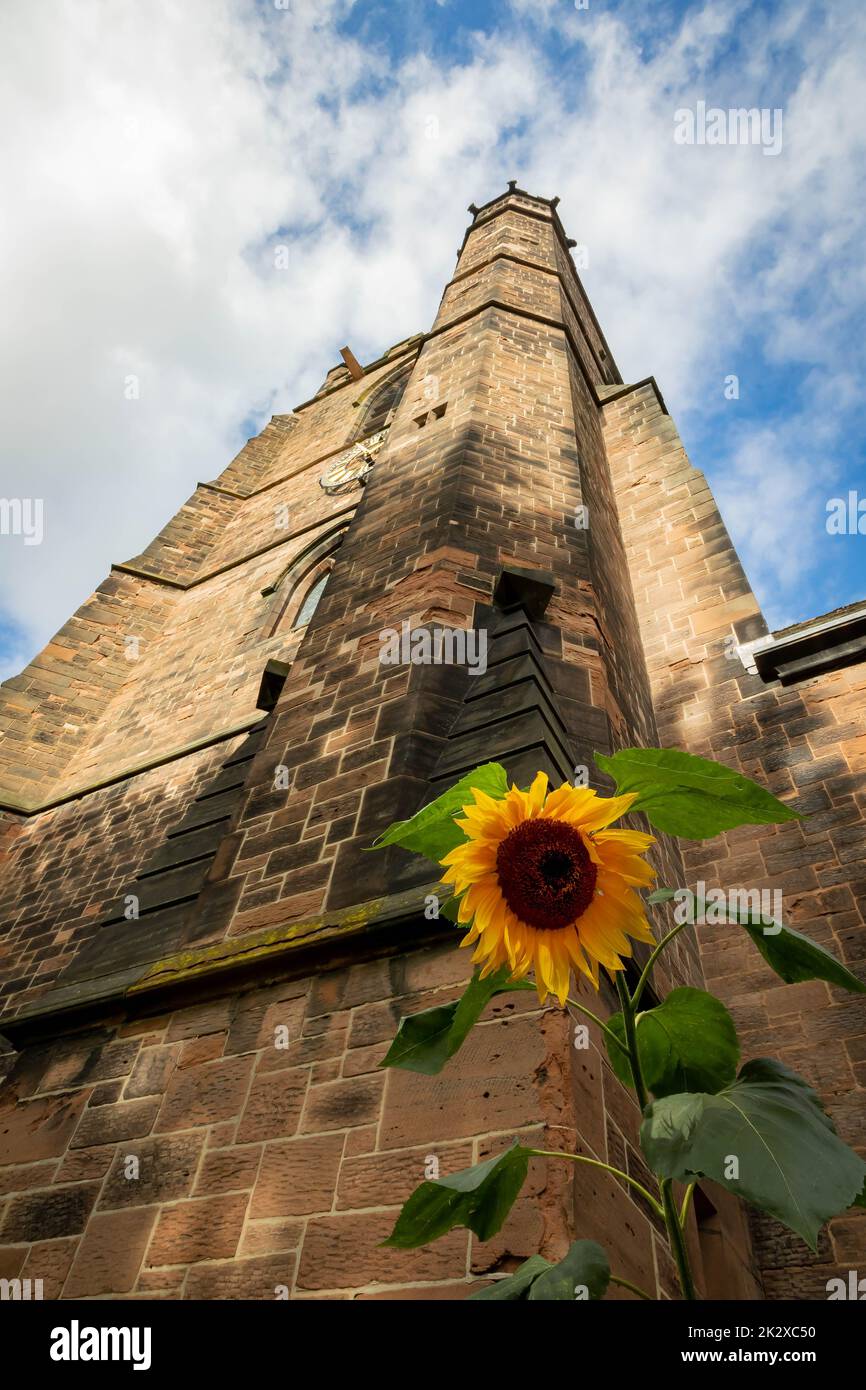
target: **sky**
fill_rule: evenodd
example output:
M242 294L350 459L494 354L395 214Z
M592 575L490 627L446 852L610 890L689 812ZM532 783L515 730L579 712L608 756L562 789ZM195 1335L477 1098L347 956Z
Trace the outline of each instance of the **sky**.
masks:
M213 479L266 420L314 394L346 342L363 362L431 324L469 217L467 207L501 194L510 178L540 196L558 196L565 229L585 248L582 278L625 381L655 375L694 464L706 472L772 629L866 598L866 534L857 534L857 501L866 499L863 434L866 180L866 9L861 0L714 0L710 3L652 0L206 0L3 0L0 28L0 499L23 504L0 513L0 680L19 672L116 563L138 554L201 480ZM730 108L765 110L766 127L754 142L737 142ZM853 535L828 533L828 503L844 498ZM704 111L720 110L711 144Z

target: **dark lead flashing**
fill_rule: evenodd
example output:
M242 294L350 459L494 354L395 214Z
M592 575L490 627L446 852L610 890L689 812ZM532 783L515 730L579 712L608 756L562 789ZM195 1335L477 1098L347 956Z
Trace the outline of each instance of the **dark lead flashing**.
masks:
M866 601L839 613L820 618L779 634L774 634L753 646L751 652L757 671L765 681L780 680L784 685L866 660Z
M540 570L533 570L511 566L501 568L494 590L493 601L500 608L506 610L516 607L522 607L531 619L541 619L551 598L557 591L556 582L552 576Z

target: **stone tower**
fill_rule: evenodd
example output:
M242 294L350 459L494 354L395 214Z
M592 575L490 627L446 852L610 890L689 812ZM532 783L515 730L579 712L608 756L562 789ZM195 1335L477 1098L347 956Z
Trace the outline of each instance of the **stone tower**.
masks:
M347 349L314 398L270 422L214 482L203 482L146 551L113 571L24 673L2 686L2 908L0 983L0 1277L43 1278L46 1297L145 1294L182 1298L462 1298L478 1274L507 1269L536 1250L559 1256L574 1233L603 1242L618 1273L663 1296L675 1293L672 1263L654 1216L598 1169L535 1166L502 1234L483 1245L461 1231L411 1255L378 1247L432 1155L445 1172L469 1165L519 1136L594 1155L641 1174L637 1111L597 1045L575 1051L568 1017L524 995L496 999L456 1059L436 1079L377 1068L402 1015L459 995L470 969L449 922L424 915L431 873L400 849L366 853L373 837L483 760L499 759L518 782L540 768L566 780L598 750L657 743L720 758L812 813L808 821L741 831L686 850L663 838L654 850L660 883L782 888L787 918L862 971L866 770L864 605L770 635L704 478L689 462L654 379L623 383L571 260L556 204L513 186L473 215L432 327L362 368ZM680 935L669 966L677 983L707 981L734 1013L745 1055L778 1054L821 1090L843 1139L862 1142L866 1007L819 982L783 987L736 927ZM824 1298L827 1277L866 1260L864 1213L834 1220L815 1261L800 1242L709 1185L698 1201L689 1237L699 1286L711 1296ZM382 632L424 628L484 635L483 664L382 663Z

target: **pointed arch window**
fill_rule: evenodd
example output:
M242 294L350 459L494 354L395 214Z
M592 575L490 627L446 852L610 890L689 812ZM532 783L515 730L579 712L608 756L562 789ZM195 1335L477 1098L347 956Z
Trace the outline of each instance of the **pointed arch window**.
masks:
M336 554L345 536L348 522L342 519L307 545L272 582L262 590L263 597L275 595L274 605L270 610L268 636L273 637L278 631L299 632L308 625L321 599L330 576Z
M330 568L325 573L321 574L312 585L304 598L292 624L293 631L305 627L311 619L316 609L324 591L330 576Z
M378 382L365 393L361 395L355 403L361 410L361 416L352 432L350 443L354 443L380 431L388 426L394 413L402 398L414 365L414 358Z

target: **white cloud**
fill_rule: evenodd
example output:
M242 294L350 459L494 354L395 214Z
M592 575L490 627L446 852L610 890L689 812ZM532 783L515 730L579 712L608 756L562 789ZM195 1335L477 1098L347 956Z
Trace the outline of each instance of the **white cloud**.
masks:
M850 252L855 222L862 225L861 177L856 159L864 142L852 97L861 73L866 27L852 9L846 45L829 60L825 44L805 23L798 58L814 62L789 103L784 100L790 71L780 81L774 103L785 107L785 146L779 158L765 158L757 147L681 147L673 144L674 110L701 100L715 103L724 89L736 105L756 105L754 88L746 81L714 76L718 47L735 26L743 5L709 8L688 18L677 41L645 62L623 22L605 17L582 29L593 64L575 113L563 120L559 92L548 103L542 138L533 134L531 164L534 180L556 187L563 199L562 215L591 253L586 281L624 372L632 378L653 370L680 411L697 402L703 361L725 341L735 345L746 325L759 321L754 294L768 295L780 276L788 276L783 302L832 260L817 234L843 236ZM767 26L752 36L752 62L772 73L775 30ZM816 203L809 183L819 169L823 174L822 199ZM729 321L732 300L738 321ZM755 268L761 256L769 268Z
M822 453L820 439L809 438L807 423L799 416L783 425L758 427L745 431L731 456L728 468L716 484L716 495L729 529L744 550L747 545L750 553L749 576L755 588L777 586L786 599L797 592L814 568L816 544L826 520L826 500L832 495L837 477L836 465ZM832 576L825 573L817 584L810 585L809 602L815 615L832 607ZM783 626L785 617L778 617L775 626Z
M118 561L138 553L200 479L218 474L239 445L238 424L252 411L284 410L314 392L345 341L363 358L430 324L467 221L466 205L492 197L511 176L540 194L560 193L565 225L591 252L585 281L626 378L655 373L674 412L709 411L708 381L731 365L744 334L771 329L776 358L810 363L825 396L855 405L859 375L843 352L849 313L866 298L855 157L864 143L855 112L865 24L853 4L840 4L823 27L801 9L756 20L746 2L697 10L647 58L636 33L602 10L520 0L492 35L473 37L459 63L416 53L392 63L383 47L347 37L338 22L353 10L350 0L293 0L285 12L240 0L57 0L49 6L9 0L0 14L0 109L5 219L0 225L0 284L7 332L0 354L5 399L3 495L44 497L46 539L36 548L7 537L0 546L3 610L26 634L0 674L12 674ZM784 153L772 160L756 149L683 149L673 145L673 111L700 98L743 91L736 104L754 104L757 77L773 70L779 42L796 54L778 69L787 86ZM751 73L725 68L725 43L748 24ZM756 446L744 447L731 476L746 476ZM274 268L274 245L289 245L288 269ZM140 400L123 396L128 374L140 377ZM804 315L797 301L820 281Z

